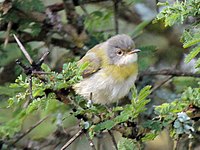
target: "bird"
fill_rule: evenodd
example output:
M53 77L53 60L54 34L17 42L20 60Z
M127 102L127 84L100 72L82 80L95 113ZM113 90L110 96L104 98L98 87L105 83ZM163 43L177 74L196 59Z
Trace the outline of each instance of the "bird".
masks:
M83 78L80 82L76 83L73 87L76 93L82 96L93 103L106 105L115 103L125 97L133 86L137 77L138 71L138 62L137 64L138 57L137 53L141 51L135 48L135 43L129 35L123 34L119 34L110 38L104 42L97 45L90 49L78 62L78 66L82 64L87 63L87 67L82 73Z

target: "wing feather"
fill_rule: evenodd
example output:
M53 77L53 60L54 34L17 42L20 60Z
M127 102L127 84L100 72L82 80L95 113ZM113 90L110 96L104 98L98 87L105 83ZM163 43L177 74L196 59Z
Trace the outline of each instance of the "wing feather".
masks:
M98 51L99 45L98 45L96 46L87 52L85 56L78 62L78 65L80 65L84 63L88 63L88 65L85 70L84 70L82 74L83 78L86 78L90 76L94 73L101 69L101 61L102 61L100 57L98 57L96 52L93 51Z

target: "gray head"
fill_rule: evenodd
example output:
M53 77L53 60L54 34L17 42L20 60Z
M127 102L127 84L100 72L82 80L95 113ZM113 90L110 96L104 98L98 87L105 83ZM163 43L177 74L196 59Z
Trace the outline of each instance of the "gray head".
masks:
M109 39L106 41L107 45L107 54L110 59L110 63L112 64L119 65L125 65L133 63L137 61L137 52L141 51L137 49L135 49L135 45L133 40L132 40L130 36L124 34L120 34L115 36L114 36Z

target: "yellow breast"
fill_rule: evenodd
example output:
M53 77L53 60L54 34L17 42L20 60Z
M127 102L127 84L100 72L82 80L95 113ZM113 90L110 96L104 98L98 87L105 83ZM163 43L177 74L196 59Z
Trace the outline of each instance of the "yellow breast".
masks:
M133 63L133 64L121 66L113 65L109 65L105 67L105 76L111 76L118 81L122 81L125 80L131 76L135 74L137 74L138 70L138 66L137 63Z

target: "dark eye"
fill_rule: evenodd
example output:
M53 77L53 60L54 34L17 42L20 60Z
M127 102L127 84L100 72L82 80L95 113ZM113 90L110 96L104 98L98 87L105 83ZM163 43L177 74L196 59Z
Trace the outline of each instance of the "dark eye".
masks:
M122 56L124 54L122 50L118 50L117 53L117 55Z

